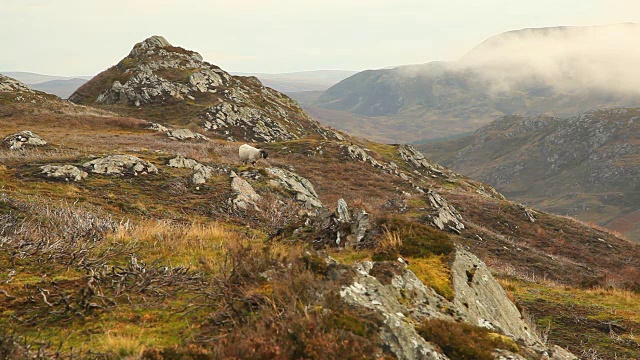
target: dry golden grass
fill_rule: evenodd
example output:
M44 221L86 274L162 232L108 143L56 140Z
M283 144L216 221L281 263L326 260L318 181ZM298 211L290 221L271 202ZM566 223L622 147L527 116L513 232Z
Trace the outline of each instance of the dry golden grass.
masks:
M399 249L402 244L402 240L400 236L397 231L392 231L385 227L383 232L383 236L379 242L378 246L382 251L386 250Z
M204 270L215 271L227 254L229 247L243 245L257 241L246 236L218 222L204 224L199 222L180 223L164 220L149 220L130 226L123 226L113 236L113 240L119 242L140 242L144 247L151 260L164 259L183 264L191 265Z
M113 359L135 359L139 358L145 348L145 344L142 341L140 336L128 334L122 334L112 331L108 331L96 339L96 345Z

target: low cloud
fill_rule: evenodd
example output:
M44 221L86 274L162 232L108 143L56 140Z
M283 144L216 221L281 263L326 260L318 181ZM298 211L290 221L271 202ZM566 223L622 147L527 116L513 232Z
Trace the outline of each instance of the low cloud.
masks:
M533 84L553 86L560 91L604 91L640 95L640 25L632 24L583 27L563 27L519 30L506 33L488 39L451 66L461 70L478 71L495 91L508 91Z

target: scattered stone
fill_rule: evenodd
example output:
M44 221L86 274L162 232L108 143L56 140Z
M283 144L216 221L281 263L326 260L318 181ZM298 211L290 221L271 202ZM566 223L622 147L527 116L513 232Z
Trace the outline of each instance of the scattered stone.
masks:
M214 169L211 167L200 163L195 160L186 158L179 155L174 158L169 160L168 166L176 168L186 168L194 170L194 172L192 175L192 183L196 185L202 184L206 183L207 180L212 177L214 173Z
M139 174L157 174L158 170L155 165L134 156L128 155L111 155L100 158L85 163L81 166L93 173L111 175L118 175L131 174L135 176Z
M430 217L432 224L439 229L443 230L447 228L459 234L465 227L462 221L462 217L456 209L437 193L431 189L429 189L427 195L433 211L432 215Z
M315 208L321 208L323 206L311 182L297 174L281 168L270 167L265 169L270 175L274 176L277 180L272 180L272 184L280 185L287 190L295 193L297 201L303 202L308 209Z
M194 139L207 141L210 139L209 138L201 134L192 132L191 130L187 129L178 129L167 132L168 137L175 140L181 140Z
M522 211L524 215L531 223L535 223L536 219L536 212L522 204L517 204L517 207Z
M158 123L154 123L152 122L147 126L147 130L148 129L160 132L166 133L170 131L170 129L163 125Z
M46 165L40 167L43 174L50 178L58 179L66 181L80 181L88 176L88 173L82 170L75 166L71 165Z
M27 130L25 130L18 133L10 135L4 138L4 142L7 147L11 150L15 150L20 149L31 146L42 146L47 145L47 142L32 132Z
M231 183L231 187L234 192L237 196L230 201L233 206L240 209L247 210L251 205L254 209L259 210L257 203L261 198L261 196L257 194L251 185L245 180L232 171L230 176L232 180Z

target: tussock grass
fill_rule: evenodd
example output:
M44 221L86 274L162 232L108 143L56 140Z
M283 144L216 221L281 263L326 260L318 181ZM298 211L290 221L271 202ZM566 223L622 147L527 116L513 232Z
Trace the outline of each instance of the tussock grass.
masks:
M451 277L451 271L446 256L442 255L435 255L423 258L410 258L408 268L427 286L433 288L436 292L449 300L453 299L455 295L453 288Z
M141 339L141 336L139 336L128 334L118 333L114 331L107 331L96 340L96 345L104 351L110 359L132 359L139 358L145 346Z
M138 242L144 244L148 256L154 260L159 259L167 259L172 261L185 262L205 270L214 270L226 255L228 247L252 242L249 238L237 231L232 230L227 226L217 222L204 224L199 222L181 223L165 220L147 220L134 225L121 227L113 236L113 240L119 242Z

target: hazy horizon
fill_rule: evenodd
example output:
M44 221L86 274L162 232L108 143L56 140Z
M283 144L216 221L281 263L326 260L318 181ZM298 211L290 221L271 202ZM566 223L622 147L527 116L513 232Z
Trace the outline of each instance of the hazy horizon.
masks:
M354 71L459 59L474 47L491 36L517 29L562 26L583 26L631 22L640 23L640 5L626 0L608 1L599 0L585 1L569 0L561 3L549 0L532 3L516 4L502 0L483 0L470 3L460 0L443 3L431 0L423 1L356 0L348 2L332 0L315 4L286 0L271 1L243 0L232 3L221 1L194 1L187 6L182 2L167 0L115 0L108 2L88 2L80 0L5 0L0 6L0 40L4 47L0 63L0 70L30 72L58 76L84 76L96 74L115 64L129 53L134 44L152 35L163 35L171 44L199 52L206 60L230 72L275 74L328 69Z

